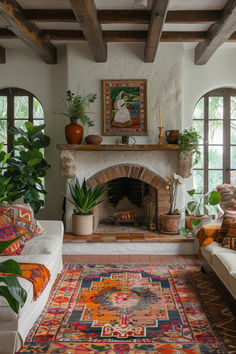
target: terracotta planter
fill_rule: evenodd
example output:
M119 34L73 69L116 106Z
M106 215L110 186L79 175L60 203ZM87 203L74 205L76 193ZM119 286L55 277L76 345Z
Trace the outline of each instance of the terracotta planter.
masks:
M166 139L168 144L176 144L178 143L179 131L180 130L168 130L164 133L166 134Z
M97 145L101 144L102 140L103 140L101 136L97 135L88 135L85 139L86 143L89 144Z
M93 215L79 215L73 214L72 217L72 233L75 235L88 235L93 233Z
M170 215L164 214L166 215L160 215L161 228L161 232L166 233L174 234L178 234L179 232L179 226L181 215Z
M66 139L68 144L81 144L81 143L83 136L84 130L83 126L80 125L76 123L71 123L65 126L65 133Z
M199 217L193 216L185 216L185 227L189 229L191 232L193 229L192 224L192 220L194 220L198 219L203 220L208 216L205 215L203 215Z

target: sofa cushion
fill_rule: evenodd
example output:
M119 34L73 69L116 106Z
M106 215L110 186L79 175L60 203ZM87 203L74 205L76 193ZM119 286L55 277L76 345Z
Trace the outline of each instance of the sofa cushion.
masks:
M220 193L221 197L221 200L220 205L223 210L236 210L236 186L229 184L224 184L216 187L217 191Z
M223 281L227 286L228 284L229 274L232 272L236 272L236 251L232 251L235 253L222 253L214 254L212 258L212 264L214 269L216 273Z
M16 234L12 224L11 219L7 215L1 214L0 215L0 242L5 241L10 241L15 238L16 238ZM19 239L15 241L9 246L0 254L5 255L11 255L20 254L21 251L23 247L24 246L20 244Z
M217 242L215 242L211 243L211 244L204 247L201 247L201 253L203 256L211 266L212 262L212 256L215 254L219 254L223 253L228 254L234 254L236 253L234 250L230 249L226 249L221 247Z
M29 281L23 278L18 277L19 282L24 288L27 292L27 298L26 302L23 307L20 311L19 315L15 314L8 305L6 300L0 296L0 322L6 321L13 320L19 317L24 312L30 302L31 303L33 300L33 284ZM16 256L0 256L0 262L9 259L13 259L20 263L37 263L45 265L49 270L52 274L57 263L58 257L53 257L49 254L42 254L40 255L32 255L22 256L24 255Z
M56 235L51 235L45 234L47 235L42 235L27 242L22 252L20 253L23 255L52 254L57 251L58 247L61 247L62 241L63 240Z
M229 230L232 223L236 221L236 210L226 210L224 213L224 214L220 230L219 229L218 235L216 239L217 242L222 242L224 238Z

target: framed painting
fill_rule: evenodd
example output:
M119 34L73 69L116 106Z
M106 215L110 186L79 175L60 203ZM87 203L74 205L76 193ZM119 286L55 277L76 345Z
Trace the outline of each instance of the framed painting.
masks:
M129 136L136 135L147 135L147 80L103 80L103 135L125 135Z

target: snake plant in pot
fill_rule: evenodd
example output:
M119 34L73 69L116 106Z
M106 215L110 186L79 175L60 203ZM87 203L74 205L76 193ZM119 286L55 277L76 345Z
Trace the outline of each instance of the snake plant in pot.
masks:
M98 184L92 188L88 187L86 183L85 178L81 186L80 184L77 178L76 178L74 183L69 185L71 195L72 199L67 196L66 197L69 202L73 204L74 208L74 213L72 216L72 233L76 235L88 235L93 233L93 213L92 209L97 205L105 200L100 198L106 193L107 189L106 185Z

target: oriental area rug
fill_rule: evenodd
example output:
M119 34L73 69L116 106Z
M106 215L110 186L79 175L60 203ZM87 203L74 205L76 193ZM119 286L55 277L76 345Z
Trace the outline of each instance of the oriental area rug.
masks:
M208 275L202 273L199 266L182 265L178 266L166 265L130 265L66 265L57 280L52 290L48 303L32 329L29 333L23 349L18 353L109 353L121 354L136 353L156 353L163 352L167 354L176 353L236 353L236 323L234 317L216 290L214 282Z

